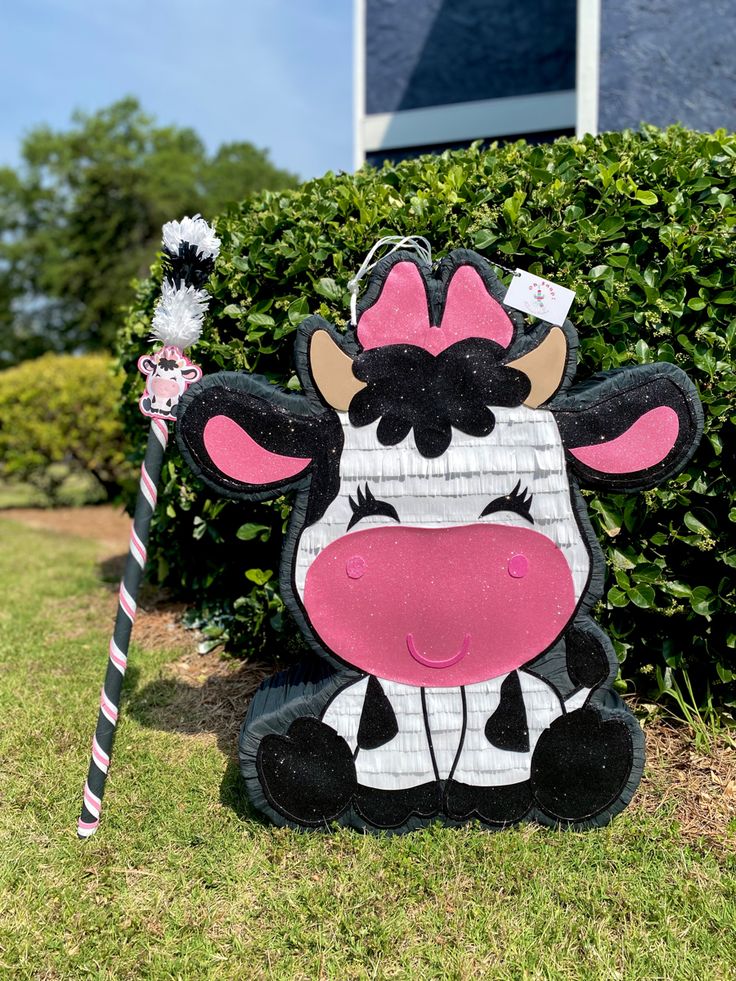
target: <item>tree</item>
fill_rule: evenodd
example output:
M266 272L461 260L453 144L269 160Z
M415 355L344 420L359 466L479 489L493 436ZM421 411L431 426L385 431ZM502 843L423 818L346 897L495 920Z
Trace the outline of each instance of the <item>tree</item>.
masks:
M246 143L225 144L211 158L193 129L159 125L133 98L126 98L93 114L75 113L69 130L58 132L42 125L31 132L22 143L22 165L18 172L0 168L0 368L50 350L65 352L111 348L122 310L132 299L131 279L146 274L159 242L161 225L169 219L199 212L212 216L257 189L290 187L296 183L295 176L272 165L266 152Z

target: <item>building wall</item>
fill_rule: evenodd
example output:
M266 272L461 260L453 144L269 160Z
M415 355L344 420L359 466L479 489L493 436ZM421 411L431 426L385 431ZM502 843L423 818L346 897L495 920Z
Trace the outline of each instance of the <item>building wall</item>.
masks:
M406 0L366 0L366 112L382 113L536 93L569 90L575 88L575 0L427 0L411 3Z
M736 130L736 0L602 0L601 20L599 130L637 128L643 122L664 126L678 122L695 129L709 131L721 128Z

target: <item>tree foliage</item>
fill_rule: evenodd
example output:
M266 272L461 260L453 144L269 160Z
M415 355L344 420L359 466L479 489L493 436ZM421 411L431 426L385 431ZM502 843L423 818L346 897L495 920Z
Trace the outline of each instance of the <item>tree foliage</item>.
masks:
M33 129L23 142L21 170L0 169L0 367L37 355L45 350L69 351L111 348L121 317L120 311L132 301L130 280L145 273L155 253L164 221L198 212L211 215L258 189L292 187L294 176L273 166L266 153L247 143L227 143L209 157L198 135L191 129L161 125L144 113L136 100L129 97L91 115L76 113L70 129L58 132L44 126Z
M608 562L607 591L597 615L614 640L625 677L647 692L660 671L688 668L700 693L710 683L723 699L732 695L736 666L736 378L733 351L736 338L736 137L722 132L711 135L673 130L615 133L539 146L519 144L447 153L313 181L290 193L267 193L250 200L217 223L223 246L212 281L212 316L195 356L207 372L221 368L254 370L295 389L291 350L297 324L311 312L342 326L349 319L347 283L376 239L388 234L424 234L430 239L437 259L455 247L472 247L494 260L542 274L577 291L571 315L581 338L579 378L599 370L658 360L679 363L697 383L705 408L705 433L698 452L684 472L660 488L637 495L586 493L591 516ZM253 624L259 619L283 641L283 621L274 589L286 501L246 505L211 498L171 452L152 534L161 579L228 612L231 641L246 651L254 648ZM127 432L142 446L142 425L134 409L140 386L133 363L142 349L158 287L159 275L142 287L121 344L128 396Z
M48 353L42 357L0 372L0 476L23 480L38 488L55 503L61 482L67 478L69 471L93 475L106 498L119 497L122 487L134 487L134 471L127 459L125 439L119 413L122 378L109 355L95 354L73 357ZM54 464L67 464L59 468Z

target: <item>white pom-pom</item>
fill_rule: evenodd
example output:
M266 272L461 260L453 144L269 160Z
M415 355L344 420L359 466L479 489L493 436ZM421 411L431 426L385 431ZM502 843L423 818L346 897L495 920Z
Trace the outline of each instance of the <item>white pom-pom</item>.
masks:
M151 340L163 341L164 346L175 346L183 350L197 342L201 333L203 318L207 308L209 297L206 291L189 286L174 287L164 279L161 295L152 320Z
M180 221L170 221L162 227L163 242L165 249L173 255L178 255L180 243L186 243L197 247L198 255L207 258L214 258L219 254L220 242L211 226L199 214L191 218L187 216Z

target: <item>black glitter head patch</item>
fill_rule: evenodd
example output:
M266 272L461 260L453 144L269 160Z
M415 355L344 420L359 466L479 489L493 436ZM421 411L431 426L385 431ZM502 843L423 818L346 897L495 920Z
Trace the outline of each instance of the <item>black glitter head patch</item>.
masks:
M353 397L349 411L350 422L356 426L365 426L380 419L376 434L383 445L397 445L413 430L418 451L427 458L439 457L450 445L453 427L471 436L486 437L492 432L496 421L489 405L512 407L521 405L531 389L529 379L519 370L500 364L504 350L492 340L469 338L456 343L435 355L423 348L411 345L394 345L374 348L364 352L355 359L353 372L366 386Z

